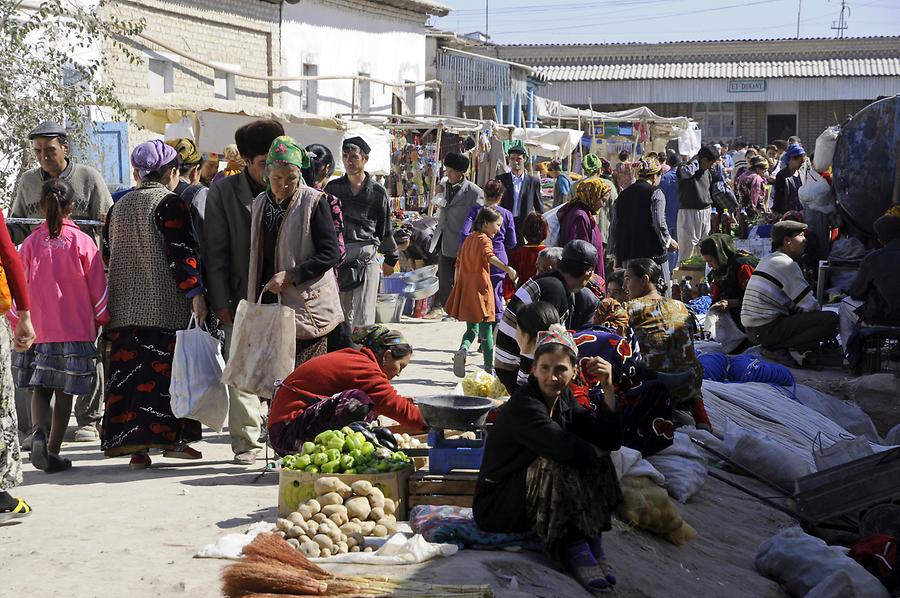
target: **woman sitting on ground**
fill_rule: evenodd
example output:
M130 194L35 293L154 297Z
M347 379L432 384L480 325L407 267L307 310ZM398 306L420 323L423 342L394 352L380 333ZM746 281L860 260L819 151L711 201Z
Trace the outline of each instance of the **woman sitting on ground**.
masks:
M520 532L532 530L543 540L545 550L550 557L567 565L584 587L593 592L610 591L615 582L606 563L600 535L610 529L611 513L623 499L608 451L620 448L622 429L608 363L591 393L591 406L587 408L577 403L568 387L577 374L577 350L574 339L557 323L549 330L539 335L533 369L527 385L519 389L501 409L487 440L473 505L474 517L479 528L491 532Z
M611 366L612 380L622 414L623 445L641 452L645 458L671 446L673 439L672 404L669 386L683 382L687 377L653 372L645 367L634 344L605 325L596 322L592 327L573 333L578 349L579 371L570 386L576 400L585 407L590 406L590 391L597 383L606 363ZM538 301L523 308L517 318L517 341L523 351L534 352L536 343L536 337L560 319L557 310L548 302ZM624 318L624 311L620 306L619 310Z
M702 240L699 247L702 256L711 269L708 278L710 285L712 303L710 310L730 315L735 324L742 330L744 329L740 320L741 306L747 285L759 261L757 257L745 251L736 249L733 238L728 234L716 233Z
M274 449L280 456L298 451L304 441L312 439L322 431L339 428L356 421L371 421L379 414L397 421L405 431L420 432L426 428L418 407L411 399L400 395L390 381L401 373L410 362L413 350L402 334L380 325L373 325L354 330L353 339L362 349L348 348L311 359L298 367L287 377L276 391L269 412L269 436Z
M692 332L694 328L694 317L684 303L663 296L665 283L660 266L650 259L643 258L629 261L626 266L625 284L630 300L626 305L630 325L637 341L648 369L658 372L673 373L694 372L689 381L673 391L674 409L688 410L697 427L711 431L711 426L702 398L703 369L695 353Z

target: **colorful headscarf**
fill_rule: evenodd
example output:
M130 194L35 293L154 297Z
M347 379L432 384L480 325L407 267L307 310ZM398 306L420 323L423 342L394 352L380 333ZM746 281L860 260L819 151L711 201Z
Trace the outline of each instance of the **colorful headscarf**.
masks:
M741 266L748 265L755 269L759 261L757 257L745 251L736 249L733 237L727 234L715 233L700 241L700 254L714 257L718 263L718 267L711 271L708 278L709 282L717 282L727 297L737 296L738 290L734 288L734 284L737 280L737 273Z
M161 140L151 140L137 145L133 151L130 158L132 166L138 170L138 175L142 179L152 172L158 171L163 167L173 162L178 156L177 152L170 146Z
M309 155L303 147L297 144L295 140L289 136L278 136L271 144L266 160L267 166L277 163L288 164L296 166L301 169L309 168L310 164Z
M627 336L629 325L629 321L627 313L623 305L613 298L602 299L594 315L594 324L600 326L604 326L620 336Z
M601 159L596 154L590 153L583 157L582 166L584 173L589 176L598 172L602 166Z
M611 187L608 182L598 177L593 177L580 180L576 186L573 201L579 201L585 204L591 212L595 214L608 202L611 195Z
M657 174L663 169L658 159L652 157L650 158L645 158L639 161L638 177L651 177Z
M183 165L195 165L200 163L202 159L201 155L195 144L191 139L184 138L165 141L168 145L175 149Z
M571 333L564 328L561 324L552 324L548 330L538 332L537 337L536 350L545 345L552 344L558 344L570 349L573 353L578 354L578 348Z
M389 329L381 324L358 327L353 330L351 337L354 343L366 348L369 348L376 352L381 352L394 347L410 347L410 345L401 332Z

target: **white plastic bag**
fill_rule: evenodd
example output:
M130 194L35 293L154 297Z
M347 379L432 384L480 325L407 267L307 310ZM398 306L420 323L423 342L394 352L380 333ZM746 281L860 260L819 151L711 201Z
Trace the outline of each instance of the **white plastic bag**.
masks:
M176 341L171 371L170 394L171 410L176 417L196 420L216 431L221 431L227 418L229 403L226 386L220 381L225 364L222 354L220 341L198 325L196 317L192 316L187 329L176 331Z
M874 454L874 452L865 436L849 437L844 437L825 448L822 442L822 437L819 433L814 441L812 453L818 472L827 469Z
M813 160L814 168L820 172L828 169L832 164L838 137L840 133L840 127L836 126L832 126L825 129L821 135L816 139Z
M847 549L837 546L830 546L820 539L810 536L797 527L784 529L774 536L760 544L755 557L755 567L762 574L781 583L792 597L804 597L815 588L817 596L828 596L819 585L830 577L835 582L834 574L840 570L846 574L842 583L846 589L841 594L830 594L850 597L887 598L891 596L878 579L873 576L858 563L847 555Z
M685 503L703 487L708 475L706 458L693 443L688 435L676 432L673 445L648 458L649 462L665 477L665 486L669 494L679 502Z
M835 201L831 186L826 179L812 168L808 168L805 173L801 176L802 184L798 191L798 195L801 203L804 209L817 211L827 215L834 213L836 209Z
M761 433L745 429L730 422L726 425L725 440L725 452L730 459L761 478L787 490L792 490L796 479L813 473L812 467L803 457Z
M723 352L727 354L733 351L747 338L745 333L738 328L730 313L717 310L710 310L706 315L703 325L704 330L708 333L713 340L721 344Z
M296 352L296 327L294 310L280 304L263 304L241 300L237 309L227 365L222 376L222 382L265 399L273 397L276 381L285 379L293 370Z
M559 236L559 227L560 227L558 215L559 210L566 204L562 204L544 213L543 216L549 227L549 231L548 236L544 243L545 247L551 247L556 246L556 242Z

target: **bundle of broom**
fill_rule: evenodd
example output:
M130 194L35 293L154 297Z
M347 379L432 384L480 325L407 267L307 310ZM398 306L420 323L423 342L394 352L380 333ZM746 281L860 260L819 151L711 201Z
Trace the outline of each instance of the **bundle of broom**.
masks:
M223 571L223 594L229 598L302 598L325 597L337 598L390 596L402 598L423 598L445 596L464 598L490 598L493 594L489 585L475 586L438 585L406 580L391 580L384 577L366 576L334 576L316 565L282 539L273 534L264 533L257 536L243 551L244 558Z

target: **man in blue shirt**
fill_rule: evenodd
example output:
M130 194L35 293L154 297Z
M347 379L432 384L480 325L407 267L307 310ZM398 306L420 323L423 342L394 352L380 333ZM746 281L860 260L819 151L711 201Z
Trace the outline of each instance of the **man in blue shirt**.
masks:
M681 161L679 156L674 150L670 149L666 151L667 159L667 164L671 167L669 171L662 175L660 179L659 187L664 193L666 200L666 223L671 236L677 243L677 219L680 202L679 203L677 168ZM677 265L678 251L669 251L668 253L670 272L673 272Z

